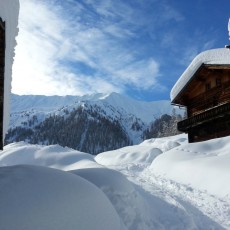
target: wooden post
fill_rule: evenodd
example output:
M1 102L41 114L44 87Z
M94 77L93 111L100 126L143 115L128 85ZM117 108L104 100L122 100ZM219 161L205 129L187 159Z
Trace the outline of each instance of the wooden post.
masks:
M3 149L3 144L4 140L3 139L3 119L4 101L4 79L5 61L5 21L4 23L0 17L0 149Z
M193 143L194 141L194 137L193 130L192 129L188 131L188 143Z

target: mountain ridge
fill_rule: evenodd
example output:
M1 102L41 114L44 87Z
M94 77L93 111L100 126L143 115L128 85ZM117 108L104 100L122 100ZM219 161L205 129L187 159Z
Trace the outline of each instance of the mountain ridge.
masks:
M11 109L12 113L26 110L32 109L30 108L37 109L44 111L57 110L63 106L74 104L78 101L90 101L97 102L102 101L112 105L115 107L119 107L129 111L126 112L133 114L139 118L146 122L150 122L160 115L165 114L171 114L172 110L172 106L170 100L165 100L155 101L149 102L136 100L126 96L113 92L109 94L104 94L100 93L88 95L78 96L73 96L69 95L65 96L60 96L30 95L20 95L12 94L11 101ZM177 112L180 113L178 109L177 108Z
M169 101L147 102L137 101L131 98L115 93L109 94L99 94L79 96L36 96L32 95L24 96L12 95L12 110L10 118L10 128L6 136L6 143L10 143L16 141L25 141L35 144L58 144L76 149L80 151L89 152L96 154L102 151L111 150L129 145L138 144L147 137L152 136L152 132L157 134L161 132L165 124L159 125L159 121L156 129L153 122L162 116L164 120L160 122L166 122L168 126L171 119L171 115L166 117L162 115L175 113L175 108L171 105Z

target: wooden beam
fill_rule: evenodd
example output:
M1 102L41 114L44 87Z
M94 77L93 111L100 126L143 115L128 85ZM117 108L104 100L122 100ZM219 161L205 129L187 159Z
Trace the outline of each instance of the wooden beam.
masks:
M0 17L0 28L5 31L5 21L4 23Z
M204 66L208 69L230 69L230 65L228 64L204 64Z
M4 23L0 17L0 149L3 149L3 144L4 140L3 139L3 119L4 101L4 78L5 60L5 21Z

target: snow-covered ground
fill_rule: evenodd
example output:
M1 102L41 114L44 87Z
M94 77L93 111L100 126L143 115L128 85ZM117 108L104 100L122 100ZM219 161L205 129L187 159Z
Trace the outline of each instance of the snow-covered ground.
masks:
M141 144L99 154L95 158L91 155L55 145L49 146L32 145L21 142L8 145L0 154L0 229L6 230L17 229L23 230L32 229L117 229L142 230L163 229L230 229L230 137L222 138L199 143L188 144L185 134L172 137L146 140Z

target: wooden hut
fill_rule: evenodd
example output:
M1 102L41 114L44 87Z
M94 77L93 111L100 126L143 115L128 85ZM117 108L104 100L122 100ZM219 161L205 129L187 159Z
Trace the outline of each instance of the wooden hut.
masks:
M205 51L197 56L175 84L171 92L171 98L172 104L185 107L187 108L187 119L183 120L178 123L178 130L184 132L188 133L189 142L196 142L230 135L230 48L224 48L222 49L217 49Z

